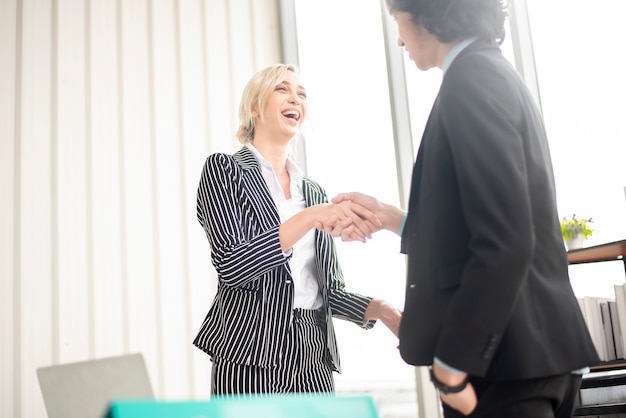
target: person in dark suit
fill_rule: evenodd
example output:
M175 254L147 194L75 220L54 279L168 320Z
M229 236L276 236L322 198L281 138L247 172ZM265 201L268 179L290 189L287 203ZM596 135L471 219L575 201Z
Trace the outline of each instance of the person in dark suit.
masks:
M505 5L499 0L386 0L387 7L398 28L398 42L420 70L443 69L443 79L424 131L413 172L407 213L359 192L340 194L331 202L353 201L371 209L383 223L382 228L401 234L401 251L408 256L405 305L400 327L400 354L408 364L431 366L431 379L440 392L445 417L571 417L583 372L599 361L569 280L567 259L559 224L555 193L555 183L548 143L540 110L515 69L503 56L499 47L504 37ZM355 227L320 225L330 233L348 240Z
M334 392L333 372L341 371L332 317L348 320L367 330L379 319L397 336L401 312L387 302L347 291L337 256L333 236L314 228L315 222L357 226L351 238L364 241L372 235L362 218L373 224L379 223L370 211L350 202L330 204L325 191L319 184L305 177L294 161L288 158L288 146L307 117L306 93L295 65L276 64L257 72L246 85L240 104L240 125L237 136L244 146L233 155L214 153L207 158L200 178L197 195L197 218L205 231L210 245L212 263L217 272L218 283L216 295L193 343L212 357L211 391L213 395L306 392Z

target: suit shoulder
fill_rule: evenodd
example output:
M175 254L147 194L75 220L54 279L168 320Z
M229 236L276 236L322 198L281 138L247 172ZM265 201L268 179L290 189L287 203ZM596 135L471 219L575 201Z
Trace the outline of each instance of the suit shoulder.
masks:
M438 99L440 106L456 111L448 113L456 118L456 115L461 114L466 110L489 109L498 109L507 108L514 112L519 110L519 100L522 94L523 84L517 73L509 62L505 59L497 48L493 47L484 50L472 51L465 55L459 55L452 64L444 76L439 93Z
M225 153L219 152L209 154L206 159L206 164L215 164L217 163L222 164L228 161L233 161L233 156Z
M217 152L219 153L214 153L209 155L205 160L205 169L211 169L220 168L225 169L232 166L236 165L233 156L225 153Z
M202 179L206 181L210 178L217 179L219 178L224 179L228 178L233 179L238 177L239 167L232 155L224 153L212 153L205 160L202 172Z

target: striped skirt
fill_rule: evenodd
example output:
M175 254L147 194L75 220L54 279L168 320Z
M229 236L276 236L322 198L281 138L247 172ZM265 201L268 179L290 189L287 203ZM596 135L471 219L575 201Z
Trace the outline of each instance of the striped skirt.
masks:
M313 393L326 394L334 392L334 380L327 356L324 313L318 310L298 309L294 309L294 319L291 324L281 361L275 368L263 368L252 365L237 364L218 357L212 358L211 395L262 394L301 393Z

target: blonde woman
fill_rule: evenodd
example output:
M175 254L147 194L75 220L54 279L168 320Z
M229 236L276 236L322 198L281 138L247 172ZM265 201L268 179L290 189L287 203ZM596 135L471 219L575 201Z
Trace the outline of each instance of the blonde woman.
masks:
M306 92L295 66L279 64L262 69L250 79L244 90L239 110L240 124L237 136L244 146L233 155L217 153L207 158L199 183L197 198L197 216L208 237L212 262L218 274L218 288L208 313L194 341L195 345L210 355L212 362L211 390L214 395L229 394L310 392L334 392L333 372L341 372L332 317L348 320L365 329L370 329L379 318L396 336L402 312L386 302L346 291L332 236L314 227L318 225L339 224L350 228L353 238L365 241L373 232L366 225L381 225L372 212L352 202L329 205L325 191L319 184L303 176L302 172L288 156L288 145L300 129L307 116Z

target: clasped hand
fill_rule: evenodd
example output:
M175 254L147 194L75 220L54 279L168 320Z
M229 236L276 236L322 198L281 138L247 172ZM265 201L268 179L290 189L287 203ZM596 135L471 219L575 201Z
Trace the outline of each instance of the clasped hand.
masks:
M377 231L381 228L382 224L381 220L370 210L363 206L355 202L347 200L343 200L325 205L324 216L313 224L317 229L325 232L335 237L341 236L343 241L352 241L357 240L363 242L371 238L373 233Z
M404 211L394 206L382 203L374 197L357 192L352 192L348 193L342 193L338 195L331 200L332 204L342 207L344 211L344 217L338 216L328 218L315 224L316 228L330 234L335 237L341 237L343 241L352 241L357 240L365 242L366 238L371 238L371 234L380 230L385 229L397 233L401 220L404 215ZM346 210L352 213L347 215Z

